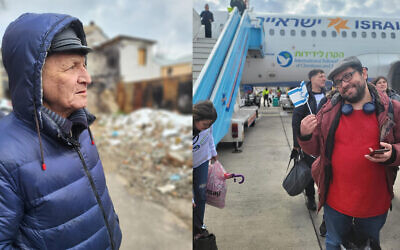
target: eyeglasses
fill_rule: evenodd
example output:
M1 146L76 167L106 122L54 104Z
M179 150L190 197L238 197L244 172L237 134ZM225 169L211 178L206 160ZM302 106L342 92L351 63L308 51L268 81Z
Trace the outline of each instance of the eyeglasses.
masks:
M342 79L338 79L333 81L333 83L335 87L339 87L341 86L343 81L346 82L350 81L351 80L353 76L356 71L355 69L353 72L350 72L343 75Z

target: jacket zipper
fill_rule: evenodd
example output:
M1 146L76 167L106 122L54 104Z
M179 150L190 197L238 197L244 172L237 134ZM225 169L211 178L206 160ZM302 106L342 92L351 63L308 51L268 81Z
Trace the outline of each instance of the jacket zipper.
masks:
M75 150L78 154L83 166L85 173L88 178L93 192L96 198L98 204L101 210L108 232L110 238L111 246L112 250L115 250L114 242L113 241L112 232L108 222L104 208L99 195L95 187L95 185L92 177L83 158L83 156L80 150L78 145L74 145L73 143L73 146Z

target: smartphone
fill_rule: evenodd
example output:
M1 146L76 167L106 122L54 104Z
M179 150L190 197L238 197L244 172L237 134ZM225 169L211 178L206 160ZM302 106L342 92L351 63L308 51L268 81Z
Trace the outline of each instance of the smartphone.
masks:
M368 155L373 156L376 154L382 154L391 150L385 148L383 149L378 149L373 151Z

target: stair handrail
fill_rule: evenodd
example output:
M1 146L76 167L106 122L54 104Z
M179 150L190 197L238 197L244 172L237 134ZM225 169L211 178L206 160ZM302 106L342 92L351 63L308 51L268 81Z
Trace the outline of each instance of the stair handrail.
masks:
M213 126L213 133L214 141L216 144L224 137L228 130L232 115L233 114L234 104L238 91L241 79L241 75L244 65L247 53L249 38L249 32L251 24L249 16L246 9L243 14L230 47L219 75L210 99L214 104L218 113L218 117Z
M234 33L240 20L240 16L236 6L230 14L229 18L216 42L197 79L193 86L193 103L197 103L199 101L209 99L210 96L214 87L215 82L218 76L219 72L224 60L234 35ZM200 86L204 86L205 89L201 94L199 90ZM214 71L210 73L211 64ZM202 83L207 82L207 85ZM229 32L233 33L232 35Z

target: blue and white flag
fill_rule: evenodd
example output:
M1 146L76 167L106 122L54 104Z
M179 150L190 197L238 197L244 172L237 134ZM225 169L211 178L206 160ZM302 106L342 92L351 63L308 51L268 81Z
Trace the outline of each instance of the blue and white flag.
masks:
M300 87L295 88L289 91L288 92L289 97L291 100L294 106L297 107L302 105L306 103L308 100L309 95L307 89L306 84L303 80L300 85Z

